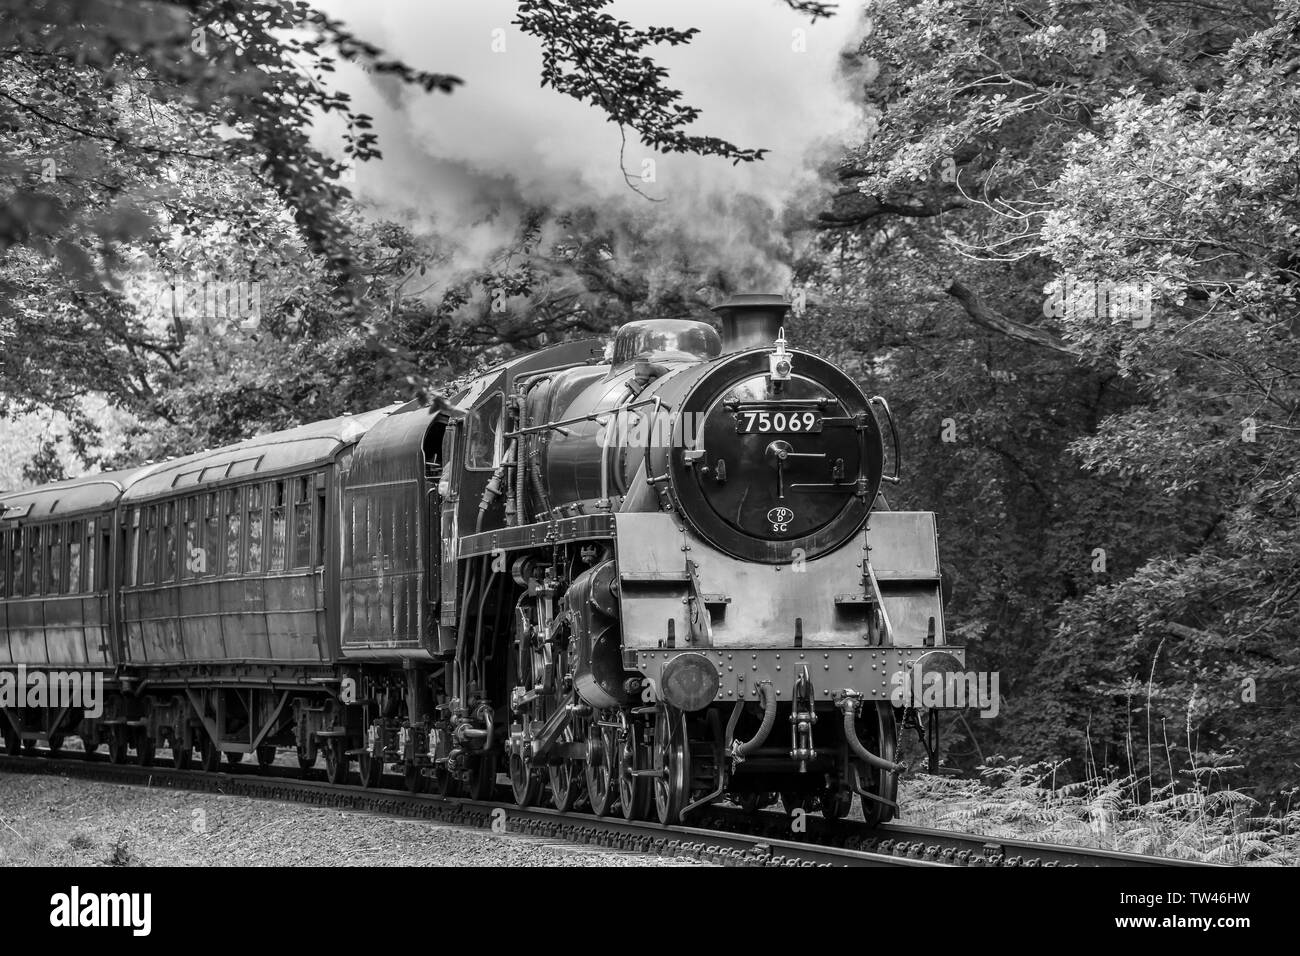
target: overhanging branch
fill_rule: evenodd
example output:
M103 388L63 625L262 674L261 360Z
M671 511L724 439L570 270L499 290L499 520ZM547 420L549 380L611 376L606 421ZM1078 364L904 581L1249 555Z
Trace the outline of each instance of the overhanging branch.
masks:
M1014 321L989 308L976 294L957 279L952 279L945 293L956 299L974 323L1013 339L1076 358L1081 356L1080 351L1057 336L1043 329Z

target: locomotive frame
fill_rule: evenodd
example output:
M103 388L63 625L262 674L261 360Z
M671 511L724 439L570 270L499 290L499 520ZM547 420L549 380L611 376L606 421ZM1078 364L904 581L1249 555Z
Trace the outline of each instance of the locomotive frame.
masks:
M182 459L0 496L0 671L48 669L102 674L107 698L98 717L75 707L0 707L0 731L11 754L78 735L89 752L107 744L110 760L151 763L160 745L171 748L173 765L214 771L251 753L268 769L280 747L293 748L303 769L324 758L327 779L343 782L355 760L362 786L379 786L385 767L398 768L411 789L490 799L503 772L518 804L537 803L548 790L553 805L672 822L723 796L756 808L778 793L786 803L842 817L858 794L868 821L895 814L901 727L920 718L891 699L894 675L960 670L965 649L946 643L933 514L889 511L883 496L882 398L868 402L841 370L811 354L788 350L776 328L787 306L755 295L721 307L725 342L708 325L681 320L633 323L618 332L610 353L596 339L550 346L454 384L433 407L411 403L291 429ZM736 412L751 407L817 410L817 437L730 432ZM759 500L774 488L790 519L767 526ZM651 437L610 437L626 415L652 423ZM705 423L701 435L687 436L688 413Z

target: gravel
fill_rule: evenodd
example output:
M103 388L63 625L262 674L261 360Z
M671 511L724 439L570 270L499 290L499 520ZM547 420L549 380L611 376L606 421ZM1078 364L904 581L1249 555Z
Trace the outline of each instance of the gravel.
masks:
M81 866L252 866L275 865L306 866L660 866L701 865L691 861L563 844L544 838L235 797L126 786L55 777L0 773L0 865Z

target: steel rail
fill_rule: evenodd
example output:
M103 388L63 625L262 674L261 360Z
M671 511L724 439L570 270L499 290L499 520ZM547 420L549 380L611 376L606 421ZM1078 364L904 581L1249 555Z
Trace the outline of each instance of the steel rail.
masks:
M46 750L20 757L0 755L0 772L58 775L118 784L216 793L416 819L537 836L617 850L689 858L726 865L759 866L1072 867L1213 867L1217 864L911 826L895 823L872 827L861 821L804 816L805 833L792 833L791 818L779 812L748 813L735 808L713 806L702 809L690 825L675 826L538 807L519 808L508 796L508 788L499 785L500 800L484 801L324 782L322 771L275 766L273 776L252 765L229 766L218 772L111 763L105 755L50 758Z
M0 756L0 772L64 776L110 783L223 794L444 823L561 840L568 843L739 866L940 867L951 865L817 843L684 826L665 826L655 823L558 811L541 807L519 808L511 802L479 801L381 788L363 788L349 784L336 785L298 777L265 775L255 767L232 767L216 772L177 769L161 765L113 764L102 754L97 759L49 757L40 752L28 757Z

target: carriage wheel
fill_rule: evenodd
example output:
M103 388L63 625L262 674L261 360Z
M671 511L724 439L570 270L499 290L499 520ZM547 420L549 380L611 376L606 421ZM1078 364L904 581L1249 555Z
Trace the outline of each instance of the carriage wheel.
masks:
M6 753L10 756L18 756L21 750L21 741L17 733L9 726L6 718L3 735Z
M136 741L136 763L141 766L151 766L154 762L156 751L156 744L154 738L145 728L138 733Z
M305 749L301 746L296 748L296 753L298 764L301 770L305 771L314 768L317 761L317 755L316 748Z
M344 783L348 774L349 757L346 752L345 740L340 737L326 738L323 748L325 756L325 768L327 781L335 785Z
M471 760L468 773L467 789L469 798L473 800L486 801L492 799L495 793L497 764L497 755L495 751L488 751Z
M172 736L170 743L172 754L172 765L175 769L182 770L189 770L192 764L193 750L192 746L186 746L183 742Z
M83 734L80 738L82 745L85 758L88 759L97 752L100 745L98 738L89 734Z
M127 761L128 747L127 735L124 729L120 727L115 727L109 732L108 749L109 761L114 764L123 764Z
M636 775L635 771L639 769L638 750L630 723L626 730L617 734L617 781L620 804L624 818L628 820L647 820L651 798L651 785L648 777Z
M65 738L63 734L53 734L48 737L47 745L50 757L57 757L62 749Z
M28 739L23 741L22 745L24 756L32 756L35 754L37 741L34 739Z
M205 737L201 746L201 768L208 772L216 772L220 770L221 752L214 741L209 737Z
M865 707L857 722L858 737L870 750L888 761L896 761L897 732L893 708L887 703L877 703L874 712ZM865 790L891 801L896 801L898 774L870 767L859 761L854 761L853 770L859 783ZM871 826L886 823L894 817L894 808L864 797L861 802L865 822Z
M659 821L664 825L675 825L680 821L681 811L689 797L690 777L685 718L681 711L661 702L656 708L655 737L653 751L656 774L652 777L655 806Z
M382 779L383 765L382 760L373 756L370 752L366 751L358 755L358 769L361 779L361 786L365 788L379 788Z
M231 767L233 767L241 763L244 757L244 752L238 751L225 752L226 759Z
M530 765L521 754L512 751L508 760L508 768L513 795L517 806L524 808L536 805L540 799L543 786L543 780L541 772Z
M256 757L259 768L263 772L268 771L273 764L277 754L277 748L272 744L265 744L257 747L256 752Z
M585 784L585 774L582 762L566 758L549 766L549 776L552 804L558 811L565 812L574 808L581 797ZM566 744L572 742L575 738L572 723L561 732L556 743Z
M618 787L616 782L617 770L615 763L617 758L616 728L601 726L601 721L597 718L590 722L587 739L588 753L586 764L586 783L592 809L597 817L607 816L613 809L618 797Z

